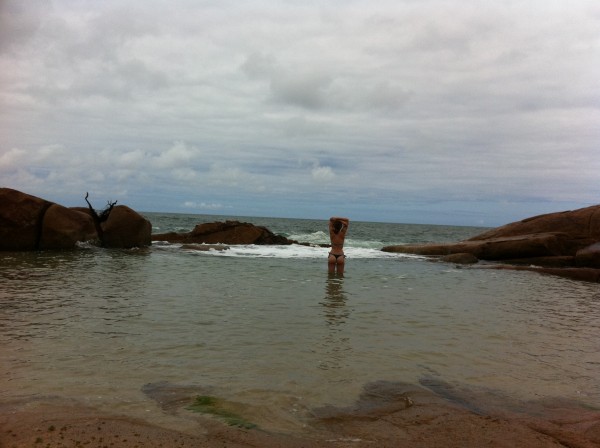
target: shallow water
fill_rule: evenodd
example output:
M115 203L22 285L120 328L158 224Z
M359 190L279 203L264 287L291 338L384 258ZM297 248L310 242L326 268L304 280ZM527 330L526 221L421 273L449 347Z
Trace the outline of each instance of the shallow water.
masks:
M0 379L6 386L0 392L1 400L50 396L69 397L100 408L159 420L165 413L142 389L145 384L166 383L211 392L254 416L264 426L293 429L313 408L327 404L346 405L354 401L366 383L382 380L415 383L431 377L466 388L492 391L511 400L526 401L557 396L600 408L600 293L598 285L524 272L468 268L377 251L373 246L406 242L463 238L477 233L477 229L358 223L350 228L347 271L344 277L328 276L325 264L326 249L297 246L266 247L242 246L222 252L184 251L176 245L158 244L143 250L106 250L91 248L62 252L0 254ZM270 229L316 242L326 237L318 221L270 220ZM187 231L200 217L169 216L170 224L154 216L162 228L178 226Z

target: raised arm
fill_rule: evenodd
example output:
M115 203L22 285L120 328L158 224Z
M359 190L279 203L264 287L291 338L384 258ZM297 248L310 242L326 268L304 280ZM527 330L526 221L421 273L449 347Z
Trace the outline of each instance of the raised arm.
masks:
M331 217L330 220L330 222L333 222L337 220L341 221L345 224L344 225L348 226L349 222L349 220L348 218L340 217Z
M331 217L329 221L329 227L330 235L333 235L335 232L334 228L334 224L338 221L342 223L342 227L339 231L340 234L345 235L349 225L349 220L348 218L340 217Z

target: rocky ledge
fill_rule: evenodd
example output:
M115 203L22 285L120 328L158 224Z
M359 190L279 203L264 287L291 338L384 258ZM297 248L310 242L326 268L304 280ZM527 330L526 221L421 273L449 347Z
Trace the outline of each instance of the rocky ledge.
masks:
M387 252L408 253L435 257L444 261L460 263L475 263L481 260L501 262L504 269L533 270L554 275L559 275L580 280L600 282L600 204L572 211L559 212L536 216L493 229L466 240L454 243L386 246L382 250Z
M192 244L226 244L235 245L252 244L263 245L272 244L281 245L298 244L297 242L275 234L265 227L255 225L248 223L233 220L229 220L224 222L217 222L198 224L191 232L183 233L176 233L174 232L152 235L152 241L165 241L173 243Z
M110 208L98 214L91 208L80 207L70 208L9 188L0 188L0 251L23 251L57 249L70 249L76 247L77 243L84 242L111 248L127 248L147 246L151 244L151 223L128 206L111 204Z

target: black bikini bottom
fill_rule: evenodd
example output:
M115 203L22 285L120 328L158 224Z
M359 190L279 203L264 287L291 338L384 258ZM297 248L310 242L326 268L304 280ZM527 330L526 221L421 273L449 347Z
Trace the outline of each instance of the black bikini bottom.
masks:
M336 261L337 261L339 257L343 257L345 258L347 257L343 254L334 254L330 252L329 255L331 255L335 257Z

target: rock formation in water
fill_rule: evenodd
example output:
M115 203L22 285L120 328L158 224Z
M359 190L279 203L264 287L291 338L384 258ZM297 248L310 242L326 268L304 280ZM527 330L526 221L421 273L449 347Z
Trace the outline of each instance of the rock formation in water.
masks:
M600 244L600 205L580 209L540 215L493 229L466 240L454 243L387 246L381 250L388 252L406 253L440 257L445 257L449 261L458 254L470 254L465 259L475 261L472 257L483 260L500 261L509 265L525 265L519 269L535 269L528 267L532 265L543 267L549 273L555 274L559 273L576 278L584 277L593 281L600 280Z
M74 248L78 242L91 242L104 247L125 248L146 246L151 244L151 223L129 207L121 205L113 207L107 219L100 223L102 232L99 236L93 216L90 210L82 207L70 208L9 188L0 188L0 250L9 251L19 251Z
M152 235L152 241L164 241L187 244L249 244L266 245L270 244L285 245L293 244L297 242L275 234L266 228L248 223L228 220L224 222L219 222L207 223L196 225L192 231L187 233L177 233L173 232L161 234Z

